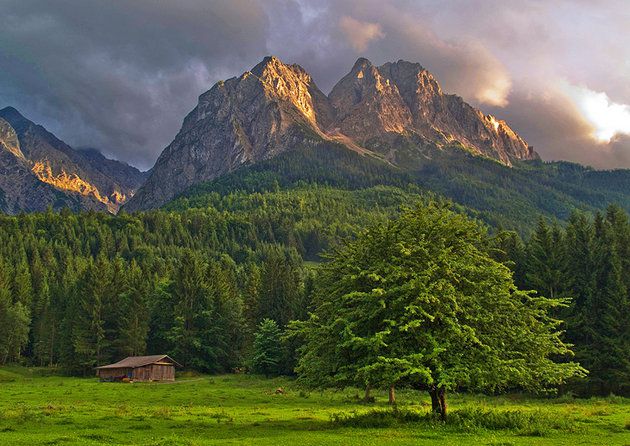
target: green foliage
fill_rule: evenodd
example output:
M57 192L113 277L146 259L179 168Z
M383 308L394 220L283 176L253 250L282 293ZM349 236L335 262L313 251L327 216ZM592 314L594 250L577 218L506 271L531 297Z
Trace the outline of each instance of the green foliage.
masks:
M189 368L208 371L228 371L241 366L264 303L283 324L305 311L303 293L302 260L295 250L283 244L280 226L260 228L244 219L243 214L224 213L209 209L180 213L155 212L114 217L91 212L80 214L66 212L23 215L16 217L0 216L0 246L2 293L2 330L8 330L2 341L0 361L23 361L41 365L59 364L72 373L92 375L94 365L116 361L126 356L156 353L170 353ZM263 284L260 272L263 268L268 273Z
M271 319L263 319L260 323L256 333L253 346L253 356L251 360L251 366L253 372L267 376L272 376L279 375L281 371L281 362L283 358L282 337L282 332L275 321Z
M0 316L8 319L0 329L13 326L1 341L6 362L20 361L34 365L58 365L71 372L93 374L92 366L136 354L171 353L188 367L211 371L227 371L242 366L244 358L251 358L255 331L264 318L274 319L282 330L294 320L304 320L320 296L314 286L320 272L312 267L321 261L320 252L330 250L370 226L383 224L400 213L401 206L429 200L433 192L454 200L454 210L492 225L498 231L482 243L492 258L510 268L518 289L534 289L544 296L572 299L569 307L550 308L552 317L566 321L564 340L573 343L578 360L592 370L579 392L627 393L630 372L626 363L628 315L627 303L630 286L630 238L627 221L629 179L626 171L600 172L567 163L520 163L511 168L455 150L434 150L429 160L409 151L407 167L403 170L332 144L324 147L294 150L193 188L163 209L130 215L122 211L117 217L90 212L75 214L67 210L0 218L0 257L4 262L3 309ZM363 365L362 375L376 379L383 386L391 379L407 386L411 379L405 373L424 362L418 357L399 358L380 355L375 337L359 348L375 348L375 360ZM281 373L291 373L303 338L295 335L286 339ZM371 296L374 318L394 316L379 307L377 294ZM609 209L597 225L591 215L611 201L620 205ZM335 378L339 383L349 379L351 369ZM195 307L194 314L182 307L182 299ZM346 362L359 352L350 349ZM397 329L377 326L383 333Z
M576 358L589 372L588 380L573 384L577 391L584 394L593 393L603 395L611 393L627 395L630 391L630 305L628 289L628 277L630 273L630 265L627 259L630 234L630 224L626 213L617 206L610 206L604 215L597 213L593 219L582 213L576 213L571 216L565 231L555 226L551 228L543 221L539 222L538 228L527 243L524 257L510 259L512 265L521 262L525 266L527 286L543 293L553 292L555 296L572 300L569 307L556 311L556 315L566 320L566 339L573 344Z
M548 310L563 305L561 300L534 296L515 288L509 268L489 257L486 233L477 223L439 203L430 203L403 212L398 219L372 227L330 254L330 262L321 267L313 313L308 321L297 326L306 340L297 370L303 382L311 386L332 385L374 386L379 387L409 384L437 390L441 399L444 391L459 388L497 391L516 385L537 392L565 382L569 377L583 375L583 369L574 362L557 363L552 359L572 353L560 337L559 321L549 315Z
M626 170L612 171L599 171L566 162L544 163L540 161L524 162L508 167L489 159L471 155L458 148L435 149L427 156L417 155L403 164L405 168L397 168L370 157L362 156L343 148L332 145L314 148L292 150L270 160L245 167L211 182L194 186L166 208L176 210L214 206L218 198L239 191L249 194L275 192L278 186L282 190L325 185L332 188L360 194L362 190L382 186L387 186L404 194L430 191L452 200L473 215L491 226L515 230L522 234L528 234L535 226L540 215L565 221L574 210L594 212L612 203L620 204L626 211L630 211L630 172Z
M30 313L28 308L21 300L16 300L10 290L10 269L0 258L0 365L12 361L18 360L22 349L26 344L28 340L30 317Z
M453 411L445 423L437 418L431 413L396 408L392 410L374 409L364 413L356 414L339 413L331 415L331 421L337 426L360 428L377 428L400 427L405 425L424 426L429 429L455 429L466 432L477 432L481 430L489 430L493 431L510 430L521 436L544 436L560 432L571 432L577 430L577 422L562 415L540 411L526 411L518 409L509 410L467 407Z

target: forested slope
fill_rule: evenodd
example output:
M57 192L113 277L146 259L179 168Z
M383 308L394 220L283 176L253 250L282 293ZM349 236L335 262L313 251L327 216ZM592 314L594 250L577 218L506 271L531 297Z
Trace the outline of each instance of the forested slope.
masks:
M356 154L333 144L284 153L272 159L247 166L213 181L192 187L165 207L171 210L181 210L193 207L216 206L217 194L261 192L325 185L338 189L353 191L379 185L393 186L403 195L415 195L419 193L433 193L451 200L491 226L514 229L525 235L532 230L541 215L553 219L566 220L574 210L593 212L614 203L630 211L630 170L598 171L572 163L535 161L521 162L511 168L490 159L473 155L457 147L433 151L431 159L416 157L410 168L404 169L383 163L380 159ZM371 206L380 205L377 199Z

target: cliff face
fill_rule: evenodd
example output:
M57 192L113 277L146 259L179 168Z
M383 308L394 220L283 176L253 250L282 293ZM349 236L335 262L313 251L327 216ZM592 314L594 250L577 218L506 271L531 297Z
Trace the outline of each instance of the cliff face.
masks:
M239 77L217 83L210 90L199 97L198 105L185 119L181 129L175 139L161 154L151 172L150 176L137 197L129 202L125 209L132 210L154 207L165 203L192 184L211 179L228 172L244 164L270 158L298 144L315 144L322 136L321 127L332 121L332 111L325 95L320 91L306 72L298 65L285 65L276 58L270 57Z
M533 149L504 122L483 113L466 103L458 96L444 94L437 80L422 66L401 60L395 63L387 63L377 68L365 59L359 59L350 72L333 88L330 97L341 131L361 144L387 149L387 156L395 162L396 145L386 146L398 136L419 144L435 144L439 147L456 141L477 154L493 158L511 166L513 160L538 158Z
M288 65L273 57L267 57L254 68L238 77L219 82L199 97L198 105L185 119L181 129L171 144L160 155L147 181L125 207L129 211L158 207L194 184L213 179L246 164L264 160L296 147L310 147L326 141L336 141L355 151L365 154L374 152L391 163L406 167L398 151L400 146L418 148L418 155L428 147L435 149L458 143L474 153L493 158L509 166L515 160L536 158L537 154L504 122L485 115L456 96L444 94L435 78L419 65L401 61L376 67L366 59L359 59L350 72L339 81L328 97L319 90L308 73L298 65Z
M56 209L67 207L77 210L91 209L115 212L137 190L144 178L144 174L125 164L103 158L97 162L93 153L76 151L47 131L24 117L16 110L10 107L0 110L0 168L3 174L0 180L0 209L6 212L13 213L24 211L41 211L50 206Z

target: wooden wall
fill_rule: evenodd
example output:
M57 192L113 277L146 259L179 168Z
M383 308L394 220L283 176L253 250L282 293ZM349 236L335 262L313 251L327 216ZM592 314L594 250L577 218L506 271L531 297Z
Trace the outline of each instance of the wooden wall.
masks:
M175 381L175 369L174 365L162 364L153 364L133 369L127 368L103 369L98 369L97 374L101 379L116 378L124 376L130 376L131 379L137 381Z
M128 368L117 368L113 369L98 369L97 374L101 379L114 378L125 376L130 376L132 373L132 369Z
M132 379L139 381L173 381L175 378L175 370L174 366L170 365L158 365L154 364L141 367L134 369Z

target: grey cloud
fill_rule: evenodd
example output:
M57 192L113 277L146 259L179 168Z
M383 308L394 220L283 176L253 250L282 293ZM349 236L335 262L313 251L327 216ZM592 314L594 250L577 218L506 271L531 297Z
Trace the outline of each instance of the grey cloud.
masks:
M630 167L630 136L619 136L608 143L601 143L594 141L592 136L593 128L579 113L569 98L558 92L550 90L545 92L531 91L517 91L511 97L510 106L504 109L485 107L485 111L496 115L508 121L515 130L526 137L528 142L537 150L544 160L567 160L602 169L609 169L623 167Z
M194 0L163 2L144 0L109 2L94 0L70 1L47 1L1 0L0 5L5 17L0 33L0 104L15 106L74 145L98 146L113 156L149 168L155 158L177 131L185 114L194 106L197 96L217 80L247 67L251 61L264 56L268 23L266 14L257 2L244 0L226 2Z
M197 97L219 79L235 76L255 65L267 53L304 66L325 92L348 71L359 55L379 64L400 58L419 62L436 75L446 92L459 94L472 103L507 120L548 159L567 159L604 167L630 167L628 138L618 138L608 145L596 144L589 136L591 129L557 87L559 79L607 93L613 101L630 104L630 53L627 45L630 13L624 0L560 0L552 2L541 0L454 0L447 2L435 0L180 0L176 1L120 0L111 3L98 0L0 0L4 20L0 29L0 106L13 105L75 146L96 146L114 157L149 168L162 149L172 140L186 114L194 107ZM352 38L353 25L364 34ZM347 16L345 27L339 23Z
M344 0L342 1L319 2L316 21L297 14L291 17L283 16L271 18L277 28L284 29L285 38L270 45L272 51L304 65L314 76L319 85L325 90L329 90L332 86L352 65L358 56L364 56L378 64L399 59L417 61L436 74L446 89L459 94L466 98L494 104L505 104L511 86L510 77L502 63L481 45L473 41L453 39L449 41L442 39L430 28L429 23L420 12L404 7L405 1ZM339 26L342 18L349 18L359 23L377 26L380 33L377 38L364 42L365 49L358 50L356 42L347 32L347 27ZM302 42L301 45L287 45L286 42Z

